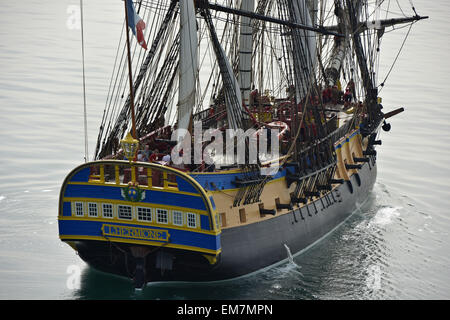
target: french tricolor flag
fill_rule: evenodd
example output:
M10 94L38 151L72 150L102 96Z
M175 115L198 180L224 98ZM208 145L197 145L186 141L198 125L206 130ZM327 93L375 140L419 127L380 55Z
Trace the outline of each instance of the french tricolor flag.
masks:
M147 50L147 45L144 38L143 30L144 30L146 26L144 21L139 16L136 12L134 5L132 1L133 0L125 0L127 1L127 5L128 25L131 29L133 33L137 38L138 43L146 50Z

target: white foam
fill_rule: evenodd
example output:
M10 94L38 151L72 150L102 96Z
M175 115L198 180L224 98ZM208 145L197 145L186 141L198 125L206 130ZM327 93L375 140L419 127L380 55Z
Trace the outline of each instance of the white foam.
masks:
M399 216L400 214L399 210L403 208L401 207L383 207L378 210L376 214L370 222L369 221L369 226L374 225L387 225L392 223L394 218Z
M289 247L285 244L284 245L284 246L286 249L289 262L289 263L294 264L296 263L294 262L292 254Z
M284 246L287 252L288 260L289 263L284 267L286 268L285 272L290 271L295 271L302 276L304 275L298 270L302 267L295 263L295 262L292 254L289 247L285 244L284 245Z

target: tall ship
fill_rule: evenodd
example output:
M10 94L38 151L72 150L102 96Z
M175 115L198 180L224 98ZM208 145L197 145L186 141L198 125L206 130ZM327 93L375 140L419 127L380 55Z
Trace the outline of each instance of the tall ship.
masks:
M390 14L397 9L390 1L334 0L233 0L221 1L191 0L127 0L117 10L124 10L124 23L96 145L93 162L86 160L67 175L61 187L58 217L60 240L71 246L85 262L96 269L130 278L138 289L151 281L214 281L239 277L273 265L307 248L339 226L369 195L377 177L377 153L381 147L380 132L390 130L389 118L401 112L403 107L385 111L379 92L385 81L379 81L378 68L382 41L386 31L407 27L426 17L419 16L414 7L400 8L401 16Z

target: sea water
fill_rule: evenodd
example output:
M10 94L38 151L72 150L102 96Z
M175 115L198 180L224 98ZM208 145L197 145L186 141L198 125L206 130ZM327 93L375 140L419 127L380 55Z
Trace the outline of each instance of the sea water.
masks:
M80 31L73 16L79 4L77 0L26 1L4 1L0 14L0 259L0 299L326 299L421 299L450 298L450 213L450 158L449 55L448 0L427 1L413 0L416 9L420 15L429 15L430 19L415 24L392 71L380 93L385 112L404 106L405 111L389 120L392 130L379 136L383 143L378 149L378 179L367 201L343 224L334 232L301 255L288 256L287 249L281 245L280 250L287 252L285 263L241 279L211 284L175 283L153 283L137 295L129 280L99 272L85 265L72 249L58 239L57 217L59 192L64 178L73 168L84 161L84 144L81 45ZM87 104L89 148L91 157L105 102L123 19L122 1L85 1L85 40ZM406 35L408 27L384 34L379 79L384 79ZM404 8L405 13L412 14L412 8Z

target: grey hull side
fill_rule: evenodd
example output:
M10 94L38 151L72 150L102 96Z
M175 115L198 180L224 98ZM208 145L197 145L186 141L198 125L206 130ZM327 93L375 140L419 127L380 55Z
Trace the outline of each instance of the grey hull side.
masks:
M329 203L324 199L316 200L314 204L309 204L308 209L304 207L300 211L297 207L289 213L280 215L275 218L247 225L223 230L221 236L222 252L219 266L214 272L220 278L232 278L251 273L276 263L287 258L287 251L284 245L288 246L292 254L295 254L311 245L323 237L335 228L353 213L357 209L357 205L363 203L367 198L376 180L377 170L375 160L373 157L370 163L366 163L358 173L351 176L351 188L347 182L332 191L333 195L328 197Z

